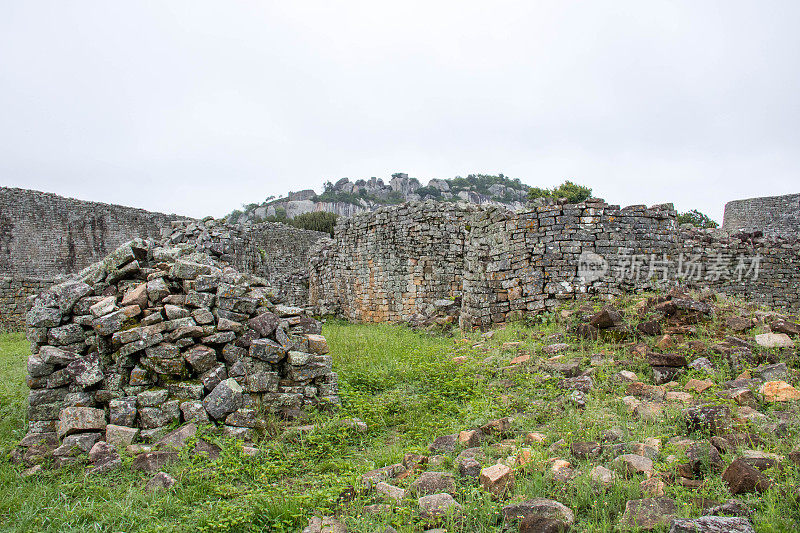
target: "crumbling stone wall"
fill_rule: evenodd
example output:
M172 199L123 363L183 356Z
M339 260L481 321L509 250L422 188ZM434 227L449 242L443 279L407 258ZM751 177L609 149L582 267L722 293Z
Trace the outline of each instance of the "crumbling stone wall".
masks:
M285 224L268 222L251 225L232 225L219 220L208 218L200 221L178 221L173 223L171 232L167 238L170 243L190 243L198 249L233 266L243 272L252 273L266 278L284 302L290 305L305 306L308 301L308 273L309 251L313 244L328 237L327 233L296 228Z
M241 271L266 277L288 305L305 305L308 300L308 251L312 244L328 234L275 223L266 223L244 226L234 226L209 218L197 220L102 203L80 201L42 192L11 188L0 188L0 276L0 330L11 330L24 328L24 315L29 306L26 297L39 292L62 276L74 273L93 262L99 260L122 243L136 237L153 239L168 238L170 243L191 243L213 256L232 265Z
M287 304L301 306L308 305L308 269L310 248L319 240L330 238L328 233L296 228L285 224L265 222L248 227L247 234L255 248L255 254L264 259L262 269L255 272L267 279Z
M318 315L338 315L342 317L339 294L346 295L346 289L343 277L338 275L337 269L342 262L337 258L337 240L328 238L317 241L309 251L308 301L309 305Z
M347 319L369 322L403 321L433 305L436 300L461 297L462 288L463 260L467 228L466 219L480 207L461 203L439 203L429 201L404 204L394 207L386 207L339 221L335 230L336 240L333 251L326 240L316 250L317 256L310 261L309 304L320 309L335 309Z
M73 447L81 445L81 439L104 439L118 447L140 439L149 443L159 438L171 424L182 422L217 422L224 433L246 439L252 437L265 411L275 412L338 403L337 380L319 322L305 315L302 309L278 305L276 293L262 277L242 273L187 244L163 248L139 239L123 245L101 261L40 294L26 317L32 356L28 359L29 413L29 437L22 441L29 454L37 454L37 442L64 440L54 456L68 461Z
M728 202L725 206L723 222L723 229L729 232L751 232L762 231L765 235L795 238L800 234L800 193L790 195L745 199Z
M10 331L25 330L25 317L30 307L29 300L37 295L53 284L52 280L46 279L2 277L0 281L0 331Z
M789 310L800 309L800 243L796 240L746 235L679 227L673 205L619 207L592 198L581 204L563 205L543 200L523 210L414 203L363 214L337 225L334 241L319 241L310 263L309 303L322 313L336 313L349 319L372 322L405 321L435 304L439 298L460 298L460 321L463 328L491 326L519 316L555 308L565 299L578 298L586 294L617 295L627 291L663 289L678 285L705 287Z
M712 231L682 228L676 253L694 265L702 265L702 271L688 271L690 267L686 266L680 276L689 287L710 287L725 294L742 297L754 302L795 312L800 311L800 241L796 236L785 238L776 235L756 237L748 234L727 235Z

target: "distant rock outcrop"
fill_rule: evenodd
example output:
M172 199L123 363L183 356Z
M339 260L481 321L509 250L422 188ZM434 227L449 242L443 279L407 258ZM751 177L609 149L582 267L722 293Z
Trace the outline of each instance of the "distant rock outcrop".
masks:
M382 179L373 177L368 180L360 179L352 183L348 178L343 178L334 183L327 182L321 195L310 189L290 193L285 197L266 201L260 204L248 204L243 211L235 211L228 216L231 222L244 223L286 218L292 219L301 214L320 211L331 212L343 217L349 217L362 212L372 211L382 206L397 204L409 201L432 200L447 202L463 201L475 204L503 205L513 208L521 207L526 200L529 187L518 180L509 178L501 174L497 176L483 175L470 175L466 178L458 177L450 179L431 179L425 187L420 181L403 173L395 173L387 185Z

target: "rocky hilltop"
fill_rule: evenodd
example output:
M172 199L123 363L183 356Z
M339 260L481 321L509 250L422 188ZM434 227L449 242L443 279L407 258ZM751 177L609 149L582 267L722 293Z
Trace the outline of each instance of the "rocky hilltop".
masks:
M515 179L500 174L496 176L479 174L471 174L465 178L458 176L451 179L432 179L424 187L419 180L404 173L394 173L387 184L382 179L373 177L368 180L361 179L351 182L347 177L334 182L327 182L322 193L318 194L311 189L288 193L286 197L268 199L261 203L248 204L241 210L234 211L228 217L231 222L256 222L272 218L293 218L304 213L323 211L346 217L362 212L371 211L382 206L422 200L436 200L446 202L457 202L462 201L477 204L505 205L514 208L521 207L525 201L530 187Z

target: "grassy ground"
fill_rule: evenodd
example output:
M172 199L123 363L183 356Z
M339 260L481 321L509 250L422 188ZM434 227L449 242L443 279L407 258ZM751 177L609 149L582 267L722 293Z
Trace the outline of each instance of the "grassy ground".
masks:
M365 505L381 502L374 493L356 491L355 497L340 497L351 487L359 487L363 472L401 461L406 452L427 453L427 446L436 436L476 427L494 418L511 415L519 446L529 430L546 434L547 444L531 445L532 461L517 470L514 492L502 501L493 500L472 482L458 480L457 500L465 507L466 522L449 524L448 531L500 531L499 510L507 502L542 496L563 502L576 513L575 531L609 531L615 528L628 500L643 497L639 484L644 478L631 476L602 491L590 484L587 473L595 463L611 467L610 459L574 460L567 450L549 450L551 443L596 440L611 427L623 428L625 441L641 442L648 437L661 438L665 444L655 468L668 473L676 468L662 459L671 453L682 454L666 445L668 437L686 434L678 404L668 405L662 420L652 423L635 420L619 400L626 395L624 385L610 377L622 368L610 360L626 361L626 367L647 382L653 376L645 360L635 358L619 345L580 341L564 336L564 323L558 314L548 314L534 324L509 326L486 340L476 333L467 338L429 335L394 326L368 326L329 321L324 328L340 378L342 409L334 415L317 415L318 431L301 436L273 423L270 438L258 443L261 453L255 457L245 456L237 443L225 442L222 457L215 462L189 457L164 469L179 481L170 491L148 494L142 490L149 476L124 468L106 475L86 476L80 466L46 471L28 479L19 475L24 468L0 459L0 529L18 531L300 531L312 515L336 514L355 532L381 531L390 524L400 531L422 531L413 500L409 500L388 516L372 516L361 511ZM26 343L20 334L0 335L0 447L6 453L24 436ZM755 510L752 520L758 532L800 531L800 504L795 497L800 475L794 465L768 474L777 481L773 489L759 496L742 496ZM593 389L585 410L576 409L556 385L559 380L536 365L544 345L563 341L573 344L565 358L576 358L588 369L591 354L602 354L604 362L595 366ZM698 497L722 501L731 498L718 474L711 474L702 488L690 490L668 483L665 494L679 501L683 516L699 516ZM549 457L567 458L583 473L570 483L556 481L546 466ZM785 455L798 445L797 432L783 438L761 430L765 450ZM337 418L358 417L369 425L366 434L336 423ZM696 338L706 341L719 334L719 319L699 328ZM483 444L490 463L509 454L491 440ZM711 378L718 383L734 377L709 351L707 355L723 369ZM506 370L512 358L523 353L537 354L530 361ZM692 371L680 378L681 386L692 377L709 377ZM459 477L450 457L445 465ZM716 387L701 395L713 399ZM520 342L519 346L502 346L506 342ZM397 483L407 487L413 477Z

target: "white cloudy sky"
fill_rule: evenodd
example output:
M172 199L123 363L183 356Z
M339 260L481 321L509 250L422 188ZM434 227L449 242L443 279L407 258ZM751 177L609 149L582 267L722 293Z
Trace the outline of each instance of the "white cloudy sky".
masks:
M3 3L0 33L0 185L38 189L74 197L197 216L220 216L243 204L305 188L319 189L326 179L383 177L399 171L423 179L499 171L532 185L552 186L568 178L593 187L596 195L621 204L674 202L679 210L698 208L720 221L726 200L800 192L800 9L798 1L490 1L319 1L208 2L8 1Z

